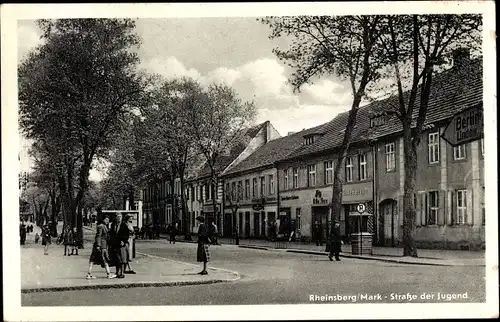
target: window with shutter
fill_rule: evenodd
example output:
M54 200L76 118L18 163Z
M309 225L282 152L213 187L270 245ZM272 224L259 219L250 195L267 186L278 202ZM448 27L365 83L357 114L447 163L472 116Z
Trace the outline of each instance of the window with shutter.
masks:
M416 196L417 196L416 203L415 201L416 215L416 226L421 226L422 224L422 192L418 192Z
M438 216L437 220L437 224L440 225L444 225L445 223L445 209L444 204L445 206L445 201L444 199L445 195L444 191L441 191L438 196L438 200L440 207L439 207L437 216Z
M456 199L456 195L455 191L451 191L450 195L451 201L451 225L456 225L457 223L457 218Z

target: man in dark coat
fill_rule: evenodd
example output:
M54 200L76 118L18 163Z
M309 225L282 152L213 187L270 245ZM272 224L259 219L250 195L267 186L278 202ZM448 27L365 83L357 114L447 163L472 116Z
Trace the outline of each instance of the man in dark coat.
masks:
M178 227L176 222L174 225L171 224L168 229L168 233L170 237L169 243L172 244L172 243L175 244L176 240L176 236L178 232Z
M122 219L122 214L118 213L113 223L109 232L110 234L110 247L113 254L113 259L115 260L116 272L117 278L125 278L124 273L127 262L127 251L128 243L130 235L129 230L126 224Z
M340 261L339 254L341 251L341 246L342 242L341 241L340 224L338 221L334 221L334 226L331 231L330 233L329 240L330 244L329 257L330 261L333 261L333 256L335 256L335 261Z

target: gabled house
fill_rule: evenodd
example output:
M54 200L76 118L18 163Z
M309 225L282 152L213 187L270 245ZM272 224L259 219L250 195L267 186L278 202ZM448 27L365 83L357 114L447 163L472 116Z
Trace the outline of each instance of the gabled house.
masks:
M224 235L228 237L237 231L241 238L255 237L259 238L268 237L272 234L271 230L276 228L278 233L288 232L292 225L289 214L278 212L279 204L278 192L280 188L278 176L274 163L278 160L285 157L304 144L319 127L317 127L272 140L258 148L249 156L238 164L227 170L222 174L225 186L224 192Z
M224 228L223 219L221 215L223 210L223 183L220 177L222 173L236 166L250 155L261 146L272 140L280 137L280 135L268 120L247 130L243 141L237 144L225 155L219 158L215 166L216 174L219 179L217 183L212 182L211 174L211 170L208 164L204 163L196 173L186 181L186 191L188 210L187 222L185 223L191 232L196 233L197 230L195 218L200 215L205 217L208 222L214 221L219 228L219 232L223 233ZM214 209L214 197L216 209Z

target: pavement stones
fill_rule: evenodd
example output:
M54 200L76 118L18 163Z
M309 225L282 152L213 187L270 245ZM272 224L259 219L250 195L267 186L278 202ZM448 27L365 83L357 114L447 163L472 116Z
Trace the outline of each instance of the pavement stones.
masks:
M98 278L87 280L86 276L91 248L91 244L85 245L84 249L80 250L78 256L63 256L63 247L54 245L49 248L49 255L43 255L43 247L21 247L21 285L22 293L90 289L118 288L171 286L209 284L235 281L241 278L237 272L213 268L209 268L209 275L204 276L196 274L201 270L201 266L138 253L131 265L136 274L132 275L127 274L124 279L107 279L105 270L98 265L94 265L92 274ZM112 266L111 273L116 270Z

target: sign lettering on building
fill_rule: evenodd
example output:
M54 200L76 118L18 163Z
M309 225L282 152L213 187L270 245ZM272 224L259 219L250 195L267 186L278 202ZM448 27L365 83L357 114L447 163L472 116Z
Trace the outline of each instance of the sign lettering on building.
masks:
M299 197L295 195L291 195L293 196L282 196L281 199L282 201L291 200L295 200L299 199Z
M373 189L372 182L364 182L366 183L361 183L345 185L343 186L342 197L342 202L345 203L360 201L367 201L373 199Z
M474 108L469 108L454 115L450 122L445 129L441 137L453 146L457 146L480 139L484 136L484 129L483 131L484 124L483 111L482 107L472 107Z

